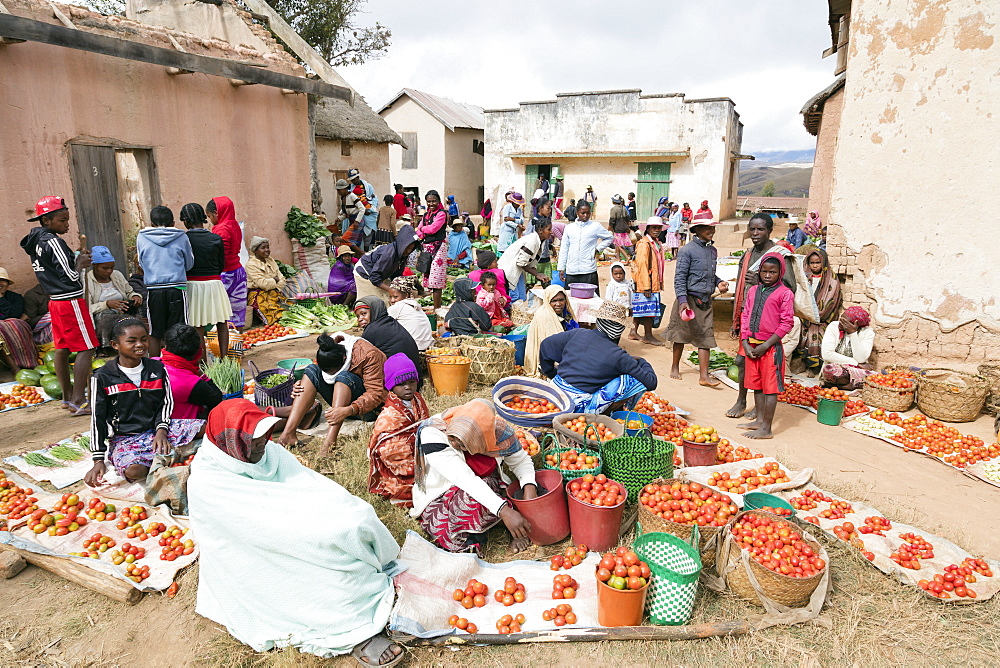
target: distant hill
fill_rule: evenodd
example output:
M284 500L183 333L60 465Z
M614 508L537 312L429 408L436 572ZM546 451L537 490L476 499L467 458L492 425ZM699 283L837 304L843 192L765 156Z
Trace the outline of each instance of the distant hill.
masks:
M753 152L757 160L751 161L747 160L741 161L738 194L744 196L752 196L759 195L765 183L769 181L774 182L776 197L808 197L815 149L807 150Z

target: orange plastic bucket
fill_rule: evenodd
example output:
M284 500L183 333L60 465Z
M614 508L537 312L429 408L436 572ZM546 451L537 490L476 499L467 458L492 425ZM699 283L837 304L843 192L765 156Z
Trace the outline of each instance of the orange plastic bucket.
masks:
M649 587L649 583L637 590L619 590L609 586L598 579L595 570L595 580L597 585L598 611L598 623L605 627L638 626L642 623L647 592Z
M602 552L611 548L618 544L625 505L625 501L610 507L602 506L600 507L585 503L572 496L569 492L570 480L566 485L566 496L568 501L569 519L573 544L586 544L591 551ZM616 482L609 479L608 482Z
M465 393L467 389L471 365L471 360L455 363L443 363L441 360L446 358L428 358L427 364L435 390L438 395L445 396L459 395Z
M683 452L684 465L688 467L699 466L712 466L717 463L718 443L699 443L687 440L683 440Z
M536 499L526 500L517 498L520 488L519 482L515 480L508 485L507 496L512 506L527 519L531 526L528 535L534 545L549 545L563 540L570 532L570 524L562 475L559 471L544 469L535 472L539 495Z

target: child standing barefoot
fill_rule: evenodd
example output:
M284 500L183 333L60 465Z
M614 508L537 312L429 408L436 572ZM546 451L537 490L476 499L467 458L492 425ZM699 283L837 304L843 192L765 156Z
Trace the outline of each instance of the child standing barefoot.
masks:
M170 420L174 402L167 373L161 361L145 357L149 344L149 335L144 322L135 318L124 318L113 325L111 344L119 355L94 372L91 383L91 395L93 404L91 449L95 463L85 476L86 485L93 486L101 485L106 468L105 454L119 475L130 481L143 480L146 476L155 454L167 454L175 447L188 443L198 434L204 424L204 420L188 419Z
M748 438L765 439L772 437L772 423L777 401L777 394L784 390L784 354L780 341L792 329L794 314L793 310L794 293L781 282L785 269L784 259L778 253L769 253L761 259L758 284L752 287L748 293L741 317L740 339L745 361L744 382L746 389L753 390L756 412L756 421L738 426L751 430L743 434Z

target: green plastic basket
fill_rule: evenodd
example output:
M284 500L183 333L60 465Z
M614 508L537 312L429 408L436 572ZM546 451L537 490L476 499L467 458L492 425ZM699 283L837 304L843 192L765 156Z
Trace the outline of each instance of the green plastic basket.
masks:
M596 475L602 473L603 463L603 459L600 453L595 452L584 447L569 447L555 446L542 451L543 467L546 469L559 471L566 482L588 474ZM570 450L575 450L579 453L596 454L598 457L598 464L595 468L575 470L562 470L555 466L550 465L544 457L546 455L553 454L558 459L561 454Z
M781 516L788 520L794 515L795 510L791 505L781 498L771 494L756 491L747 493L743 496L744 502L744 506L743 510L759 510L765 507L779 508L783 508L791 511L791 516Z
M635 503L643 487L655 480L673 478L673 458L676 447L673 442L654 439L650 431L644 430L635 436L626 436L610 440L602 444L601 449L602 462L605 474L625 486L628 491L628 503Z
M634 552L650 567L652 576L646 600L646 611L651 623L659 625L684 625L689 620L693 610L702 565L698 549L677 536L665 533L654 532L639 536L633 543ZM698 527L694 526L691 539L694 545L698 545L699 537Z

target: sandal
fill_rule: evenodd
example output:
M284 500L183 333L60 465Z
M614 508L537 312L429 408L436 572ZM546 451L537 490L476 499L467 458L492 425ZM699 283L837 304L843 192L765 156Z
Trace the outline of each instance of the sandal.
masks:
M88 401L84 403L77 407L70 413L70 417L77 417L90 416L91 412Z
M363 666L367 668L388 668L397 664L404 658L405 653L400 645L400 652L392 659L385 663L378 662L382 655L392 646L398 644L393 642L382 632L359 644L351 652L351 656ZM368 659L373 656L376 660L373 662Z

